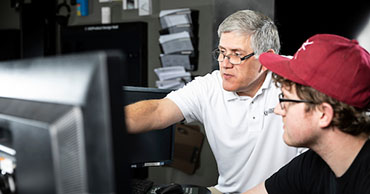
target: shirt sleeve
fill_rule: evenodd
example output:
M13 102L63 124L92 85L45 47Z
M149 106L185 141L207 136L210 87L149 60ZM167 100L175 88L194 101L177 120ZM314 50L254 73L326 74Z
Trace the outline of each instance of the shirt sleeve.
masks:
M192 81L187 84L182 88L176 91L171 92L165 97L172 100L180 109L186 121L186 122L199 121L203 124L203 113L207 102L209 102L209 96L213 94L216 89L217 91L217 79L215 78L218 74L208 74L204 76L197 77Z
M203 86L204 78L196 78L196 79L190 82L182 88L176 91L170 93L165 97L170 99L178 106L182 113L187 123L188 122L198 121L202 122L201 116L202 108L201 110L202 104L202 90Z

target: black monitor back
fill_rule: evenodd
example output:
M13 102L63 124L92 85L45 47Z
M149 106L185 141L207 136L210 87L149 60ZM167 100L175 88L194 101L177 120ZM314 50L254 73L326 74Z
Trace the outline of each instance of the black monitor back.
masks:
M127 137L123 120L124 114L122 100L122 82L121 77L124 71L121 64L125 62L120 53L93 52L85 54L33 59L0 63L0 146L1 144L0 154L15 162L14 176L17 194L33 193L128 193L129 167L127 162L129 157L125 144Z
M174 139L174 124L164 129L151 131L143 133L133 134L128 135L129 139L130 149L130 163L132 168L148 167L153 166L162 166L169 163L173 161ZM170 90L154 88L136 87L127 87L123 87L124 98L123 99L125 105L133 103L141 100L154 99L160 99L165 97L170 91Z
M125 23L106 24L92 25L67 26L61 29L61 51L63 54L70 53L76 53L85 51L104 50L109 50L114 49L122 51L126 55L127 61L127 71L130 72L124 79L124 80L128 86L147 86L147 79L148 75L147 70L148 62L147 55L147 23L143 22L129 22Z

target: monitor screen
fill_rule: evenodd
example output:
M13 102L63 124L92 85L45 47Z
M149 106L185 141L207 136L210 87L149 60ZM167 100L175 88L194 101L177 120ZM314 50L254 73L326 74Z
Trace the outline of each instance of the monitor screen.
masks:
M130 162L132 168L142 167L157 166L161 166L167 164L171 162L173 158L174 140L174 124L164 129L151 131L143 133L133 134L128 135L130 146L130 154L131 158ZM165 97L170 91L170 90L154 88L137 87L123 86L124 96L124 103L125 105L133 103L141 100L152 99L159 99Z
M0 63L0 165L2 174L0 176L1 185L7 184L7 192L0 193L15 193L19 194L28 193L34 194L45 193L99 193L103 194L122 193L129 193L129 177L130 170L128 160L126 128L123 121L124 115L122 97L122 77L124 70L122 64L125 60L120 53L110 52L96 52L81 54L3 62Z

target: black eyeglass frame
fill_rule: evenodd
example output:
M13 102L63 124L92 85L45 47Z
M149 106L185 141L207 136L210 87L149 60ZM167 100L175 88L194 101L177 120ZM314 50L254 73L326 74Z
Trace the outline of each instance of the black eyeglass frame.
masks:
M312 101L306 100L302 100L290 99L282 98L284 97L283 93L280 93L279 96L279 103L282 110L286 109L285 108L285 106L283 106L282 102L286 102L301 103L309 103L314 104L314 102Z
M230 60L229 56L225 55L221 53L219 49L217 47L216 49L212 51L212 54L214 57L218 62L223 62L226 57ZM255 54L253 51L252 53L245 55L247 56L241 57L240 58L240 63L236 64L232 63L232 64L237 65L241 64L242 61L246 60L255 55ZM219 61L218 58L220 57L217 57L221 54L224 56L222 60L223 61Z

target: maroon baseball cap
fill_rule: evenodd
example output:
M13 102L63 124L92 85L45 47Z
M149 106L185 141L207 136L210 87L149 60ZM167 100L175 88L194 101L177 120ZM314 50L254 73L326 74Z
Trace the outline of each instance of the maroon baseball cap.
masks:
M357 40L351 40L337 35L325 34L318 34L310 38L305 42L301 46L291 59L286 57L271 53L264 53L260 55L259 60L266 68L279 75L294 82L311 87L325 94L354 107L365 108L370 103L370 56L368 52L358 44Z

